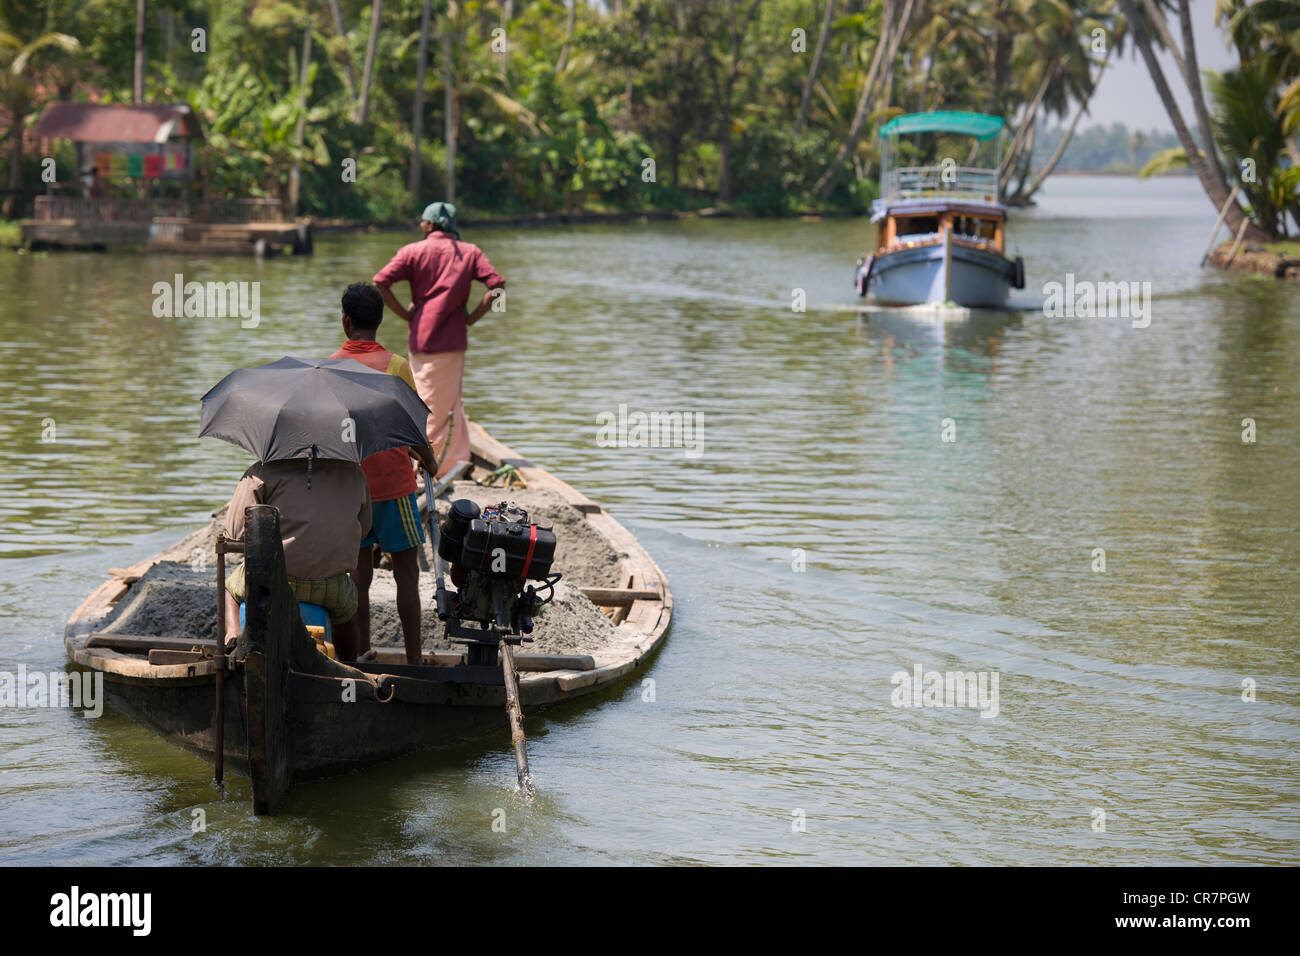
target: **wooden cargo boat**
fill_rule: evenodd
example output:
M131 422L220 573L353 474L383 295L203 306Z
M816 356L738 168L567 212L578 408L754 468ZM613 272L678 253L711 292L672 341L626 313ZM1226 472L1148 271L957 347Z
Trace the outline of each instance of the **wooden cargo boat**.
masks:
M426 653L421 665L409 666L400 648L378 648L379 661L348 666L323 655L309 637L287 585L277 512L266 506L251 509L244 547L248 596L247 626L221 677L223 721L215 721L218 661L214 642L183 634L159 637L100 632L100 627L136 581L160 560L160 554L121 571L94 591L72 615L64 636L68 656L77 666L102 672L108 705L214 764L219 738L225 764L252 780L254 812L274 813L293 782L361 767L409 752L506 730L506 692L501 668L467 664L465 653ZM472 478L512 464L532 488L549 489L584 514L591 527L618 551L621 587L582 589L617 625L607 646L588 655L516 654L519 700L526 714L609 687L641 665L662 644L671 619L672 597L665 576L634 536L591 500L471 424Z

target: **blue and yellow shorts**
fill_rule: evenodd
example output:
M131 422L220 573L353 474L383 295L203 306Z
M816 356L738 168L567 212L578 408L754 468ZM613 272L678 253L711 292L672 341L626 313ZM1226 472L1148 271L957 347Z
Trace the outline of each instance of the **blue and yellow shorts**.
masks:
M418 510L416 494L411 494L401 498L372 503L372 529L360 544L363 549L378 543L383 552L392 554L417 547L424 542L425 538Z

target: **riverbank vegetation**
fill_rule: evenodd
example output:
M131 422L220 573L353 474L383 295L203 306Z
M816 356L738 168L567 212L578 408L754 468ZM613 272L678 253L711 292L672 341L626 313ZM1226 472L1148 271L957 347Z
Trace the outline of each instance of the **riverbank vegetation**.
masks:
M1001 184L1011 203L1027 203L1061 161L1107 63L1133 39L1143 52L1172 49L1186 77L1198 77L1186 0L658 0L325 0L0 0L0 97L20 127L31 122L45 103L56 98L190 103L205 124L200 186L209 195L278 197L299 215L362 220L409 219L431 196L458 201L469 214L720 208L760 214L864 210L875 193L880 159L877 129L899 113L940 109L978 110L1008 122ZM1296 9L1300 0L1219 0L1219 18L1251 74L1274 98L1239 131L1197 97L1198 140L1175 121L1179 144L1218 207L1228 197L1227 174L1250 148L1263 179L1228 223L1248 217L1261 238L1280 233L1296 198L1294 176L1281 161L1300 113L1296 32L1275 8ZM12 190L39 183L38 157L24 153L10 122L5 134ZM951 144L904 142L918 162ZM1053 126L1054 149L1041 149Z

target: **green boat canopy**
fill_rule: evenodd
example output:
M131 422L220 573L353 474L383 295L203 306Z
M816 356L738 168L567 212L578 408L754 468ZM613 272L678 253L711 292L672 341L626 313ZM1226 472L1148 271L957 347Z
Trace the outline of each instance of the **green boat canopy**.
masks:
M896 117L882 128L879 135L883 137L923 132L946 132L968 135L983 141L998 135L1002 131L1004 124L1002 118L981 113L950 111L929 112L909 114Z

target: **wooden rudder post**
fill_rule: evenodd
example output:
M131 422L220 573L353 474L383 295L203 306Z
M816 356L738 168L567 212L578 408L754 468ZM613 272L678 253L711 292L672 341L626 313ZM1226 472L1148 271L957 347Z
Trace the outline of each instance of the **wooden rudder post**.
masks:
M239 655L244 660L247 706L248 759L253 786L253 806L255 814L273 814L290 786L292 772L292 757L287 725L289 679L292 647L291 636L302 626L296 602L289 587L282 546L278 511L271 506L255 505L245 510L245 624Z

